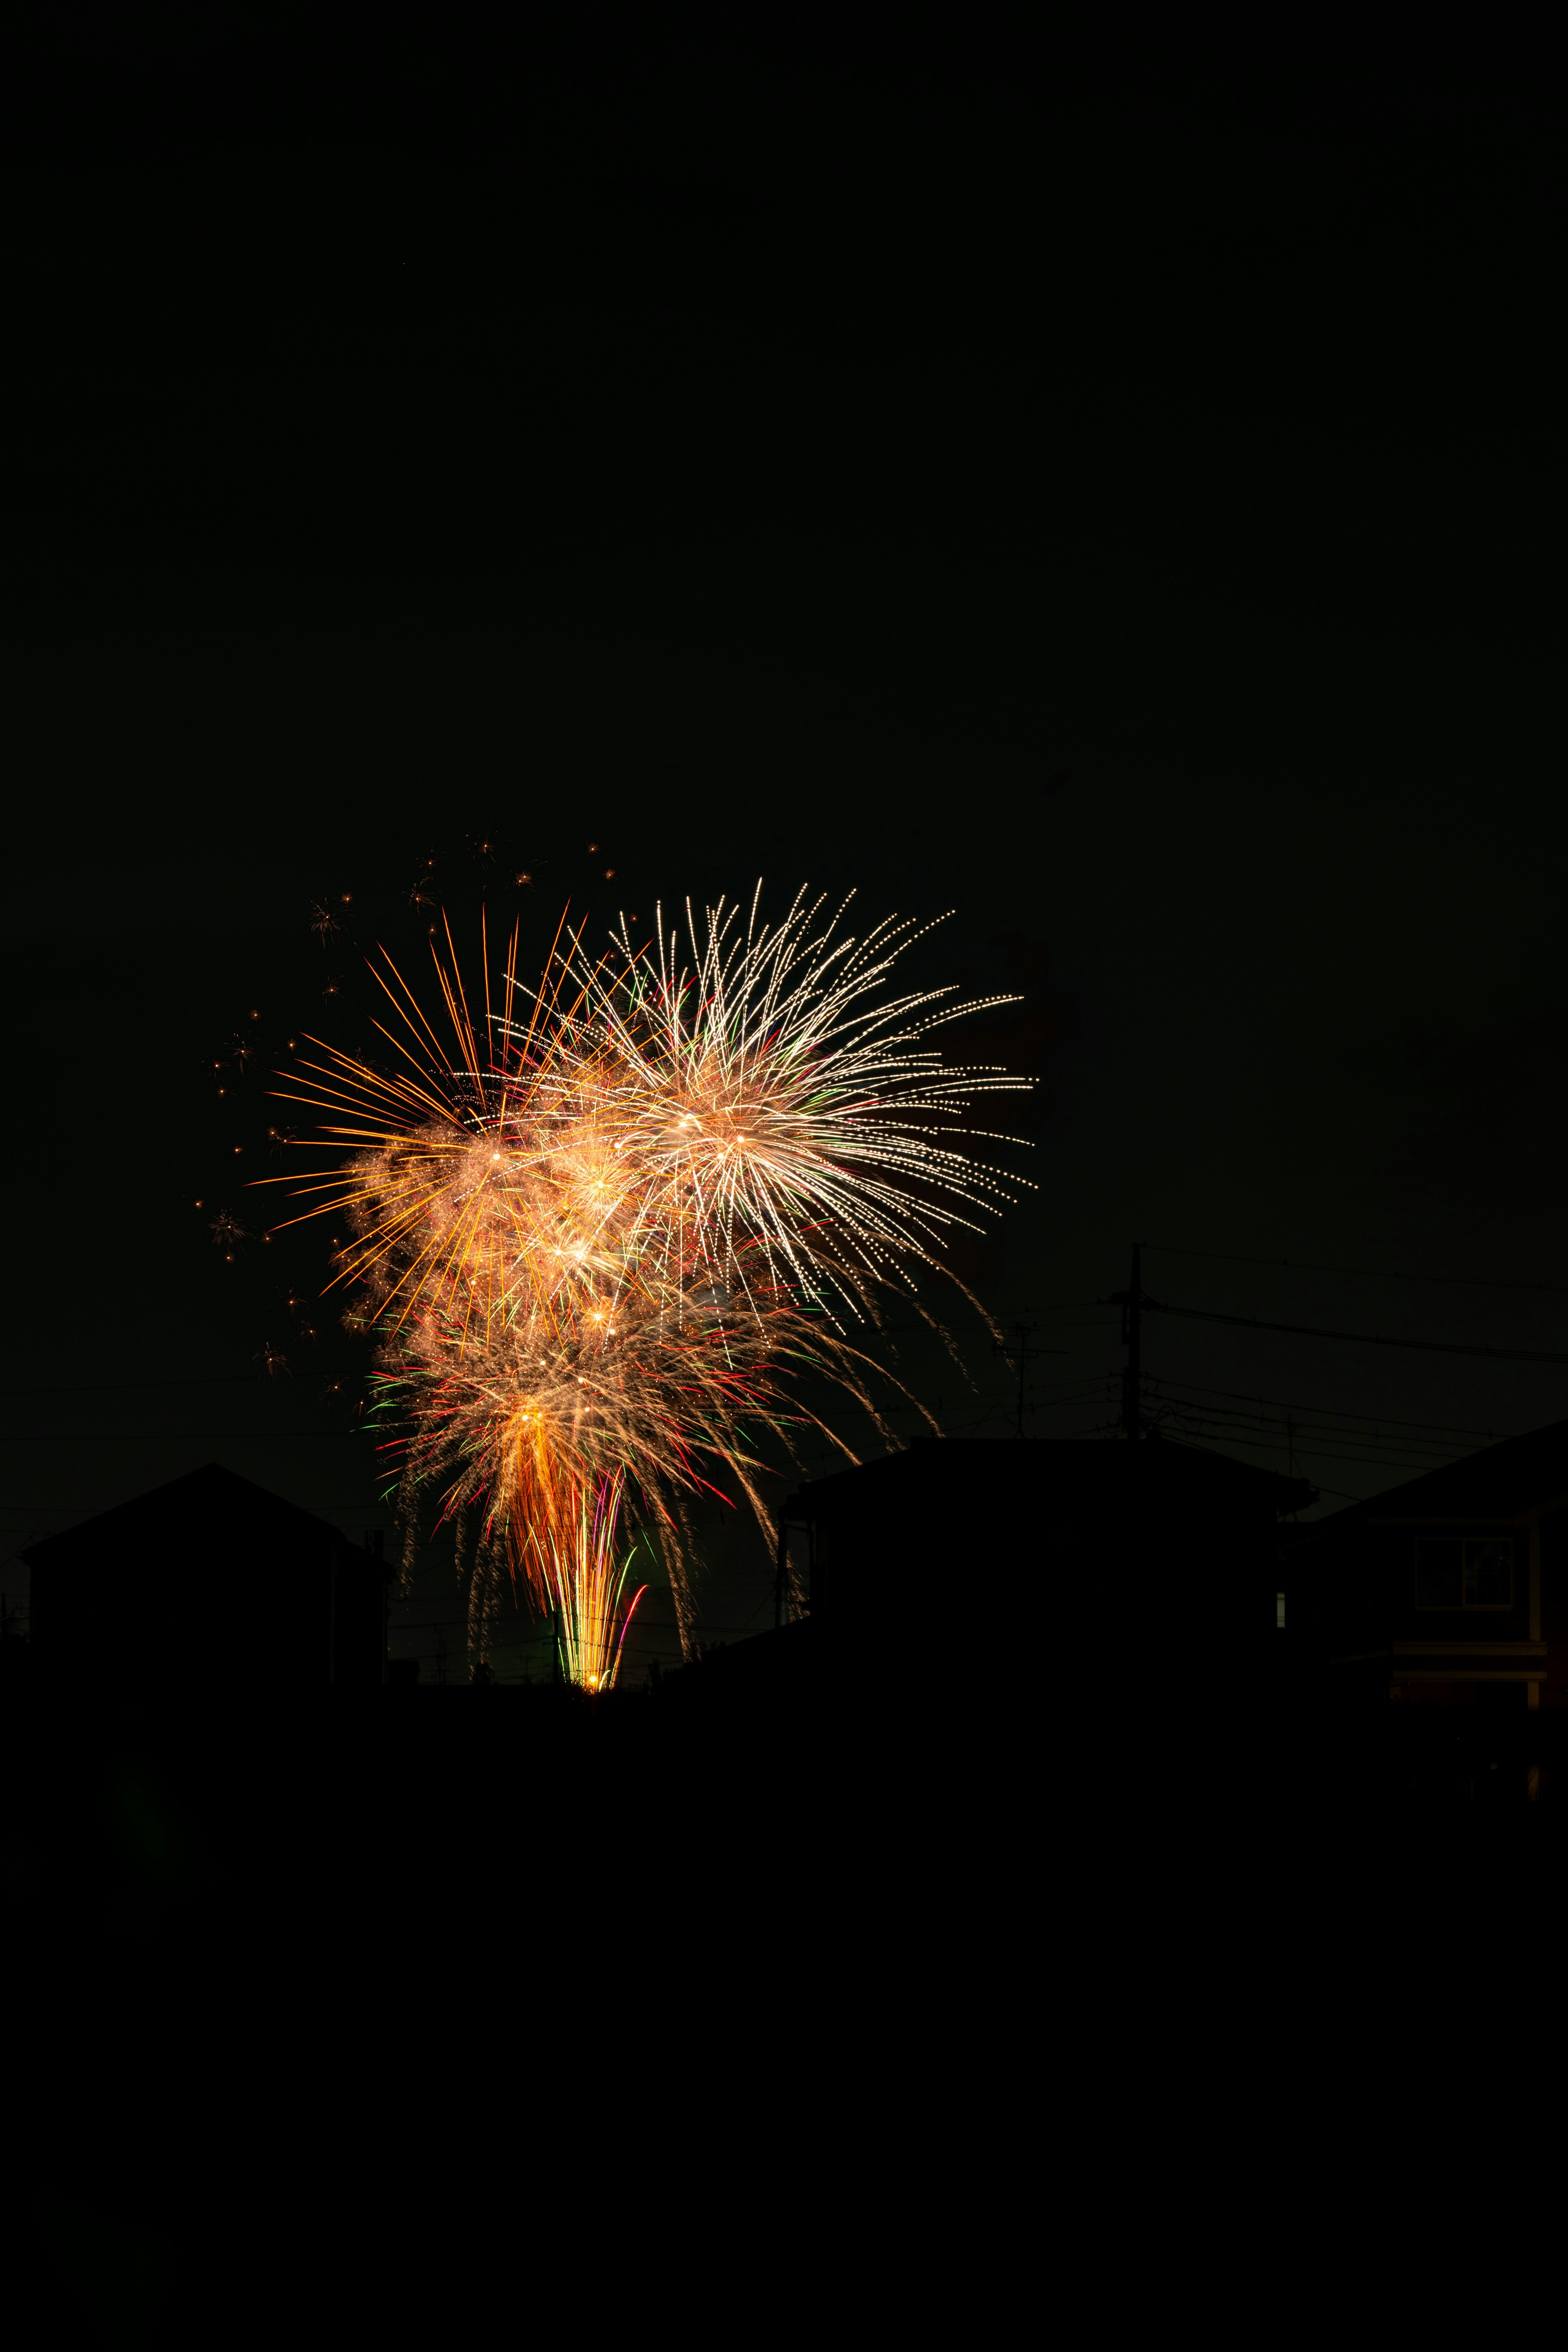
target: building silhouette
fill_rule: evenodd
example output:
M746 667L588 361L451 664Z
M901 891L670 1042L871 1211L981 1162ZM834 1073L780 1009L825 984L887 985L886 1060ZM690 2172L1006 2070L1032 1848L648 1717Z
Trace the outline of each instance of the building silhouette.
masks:
M1298 1530L1289 1548L1284 1575L1288 1641L1341 1696L1415 1705L1485 1706L1531 1712L1568 1706L1568 1420L1486 1448Z
M1050 1678L1100 1701L1186 1694L1273 1668L1280 1518L1316 1499L1310 1484L1151 1434L1133 1442L1108 1440L933 1440L804 1485L786 1514L810 1529L810 1612L826 1653L900 1674L965 1674L984 1681Z
M34 1681L45 1688L208 1690L379 1686L384 1680L389 1569L332 1525L216 1465L209 1465L23 1550L31 1572L30 1652Z

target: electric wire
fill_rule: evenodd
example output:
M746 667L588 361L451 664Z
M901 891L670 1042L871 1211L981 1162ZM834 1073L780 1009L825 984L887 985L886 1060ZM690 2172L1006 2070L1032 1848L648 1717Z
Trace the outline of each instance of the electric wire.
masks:
M1324 1265L1311 1262L1270 1259L1167 1244L1145 1243L1142 1247L1159 1254L1179 1255L1280 1270L1301 1271L1342 1276L1358 1279L1411 1281L1455 1286L1476 1286L1540 1295L1568 1295L1568 1285L1511 1282L1487 1277L1447 1276Z

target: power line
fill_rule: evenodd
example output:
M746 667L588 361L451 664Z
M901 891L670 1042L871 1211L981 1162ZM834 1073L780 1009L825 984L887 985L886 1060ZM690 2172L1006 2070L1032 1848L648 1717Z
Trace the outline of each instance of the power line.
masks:
M1340 1500L1354 1504L1363 1502L1368 1498L1363 1496L1352 1495L1343 1490L1334 1489L1315 1479L1308 1483L1316 1486L1319 1496L1330 1495ZM1111 1423L1100 1433L1109 1434L1120 1425ZM1195 1450L1214 1451L1214 1448L1201 1447ZM1247 1443L1244 1440L1236 1439L1232 1443ZM1256 1444L1255 1450L1262 1450ZM1324 1456L1323 1458L1336 1458L1340 1457Z
M1322 1417L1377 1423L1420 1431L1436 1431L1489 1444L1496 1442L1496 1433L1455 1425L1406 1421L1389 1415L1368 1416L1342 1412L1338 1409L1304 1405L1296 1401L1273 1399L1252 1392L1229 1391L1204 1384L1184 1381L1163 1375L1154 1383L1156 1389L1170 1388L1185 1389L1196 1394L1226 1397L1237 1402L1274 1405L1288 1412L1315 1413Z
M1320 1337L1358 1345L1374 1345L1497 1360L1568 1365L1568 1352L1495 1348L1473 1344L1427 1341L1348 1331L1330 1328L1295 1326L1145 1299L1142 1306L1148 1311L1227 1326L1289 1335Z
M1231 1406L1186 1398L1163 1400L1162 1409L1172 1414L1204 1417L1284 1432L1303 1430L1348 1444L1447 1459L1478 1450L1446 1438L1345 1423L1332 1415L1316 1416L1238 1411Z
M1456 1455L1405 1454L1388 1450L1357 1448L1331 1436L1297 1430L1289 1440L1283 1434L1251 1431L1200 1415L1190 1415L1169 1424L1184 1435L1198 1433L1276 1457L1289 1450L1301 1459L1337 1461L1373 1469L1404 1469L1422 1474L1449 1466Z
M1358 1463L1367 1466L1405 1467L1419 1471L1440 1468L1465 1456L1465 1448L1414 1439L1334 1428L1318 1429L1293 1419L1281 1423L1259 1415L1237 1413L1225 1407L1172 1400L1165 1404L1165 1413L1183 1429L1196 1427L1249 1448L1277 1453L1290 1444L1314 1457Z
M1413 1281L1456 1286L1477 1286L1535 1294L1568 1295L1568 1285L1508 1282L1481 1277L1405 1273L1398 1270L1356 1269L1300 1261L1272 1260L1224 1252L1194 1249L1176 1244L1145 1244L1160 1252L1281 1270L1302 1271L1351 1276L1359 1279Z
M1446 1466L1451 1456L1437 1460L1342 1452L1330 1444L1312 1444L1298 1433L1296 1453L1304 1461L1326 1460L1370 1469L1405 1469L1419 1474ZM1249 1449L1278 1454L1283 1448L1280 1440L1249 1435L1240 1431L1200 1420L1192 1424L1196 1433Z

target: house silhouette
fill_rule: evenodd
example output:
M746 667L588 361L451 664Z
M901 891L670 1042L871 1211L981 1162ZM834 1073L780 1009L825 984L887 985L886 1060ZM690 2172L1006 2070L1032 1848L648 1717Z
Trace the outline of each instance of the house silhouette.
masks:
M828 1653L900 1672L967 1673L987 1684L1056 1676L1062 1685L1110 1696L1183 1696L1273 1669L1280 1517L1316 1499L1310 1484L1152 1434L1140 1440L931 1440L802 1486L786 1514L811 1528L811 1615Z
M34 1679L41 1685L182 1690L378 1685L384 1681L388 1568L331 1524L217 1465L211 1464L23 1550L32 1575L30 1644Z
M1568 1421L1561 1421L1469 1454L1300 1529L1289 1549L1284 1574L1289 1640L1341 1695L1377 1702L1500 1706L1534 1711L1568 1706Z

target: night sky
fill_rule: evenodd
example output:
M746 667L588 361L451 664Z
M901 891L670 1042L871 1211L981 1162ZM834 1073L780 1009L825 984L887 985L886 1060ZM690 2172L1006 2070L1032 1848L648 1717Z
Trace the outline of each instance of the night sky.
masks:
M1337 47L1296 27L1267 52L1118 17L881 16L566 10L505 47L450 26L438 43L360 13L174 9L24 14L5 85L6 1041L11 1063L8 1421L0 1454L5 1550L215 1457L357 1532L391 1524L357 1411L364 1364L317 1300L323 1254L256 1239L274 1057L302 1024L350 1034L374 940L418 947L420 875L470 935L481 898L542 951L558 918L804 885L922 918L955 910L918 969L1026 999L970 1042L1037 1076L1016 1160L1038 1189L963 1266L996 1318L1030 1326L1026 1430L1048 1437L1110 1425L1122 1360L1115 1308L1135 1237L1156 1298L1275 1322L1563 1356L1554 1365L1152 1319L1149 1408L1170 1433L1308 1473L1331 1509L1467 1447L1568 1414L1568 990L1563 948L1562 111L1539 58L1514 47ZM719 1639L770 1622L771 1572L756 1535L714 1513L705 1627ZM977 1385L921 1367L953 1434L1008 1436L1015 1383L973 1317L955 1313ZM452 1597L433 1558L394 1645L428 1659ZM252 1234L230 1265L209 1231L226 1208Z

